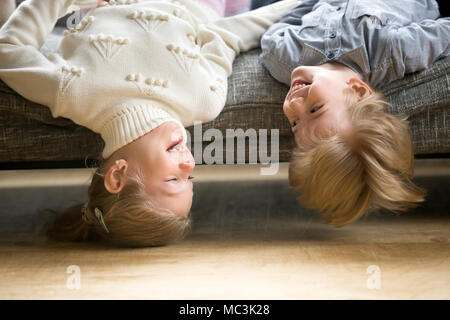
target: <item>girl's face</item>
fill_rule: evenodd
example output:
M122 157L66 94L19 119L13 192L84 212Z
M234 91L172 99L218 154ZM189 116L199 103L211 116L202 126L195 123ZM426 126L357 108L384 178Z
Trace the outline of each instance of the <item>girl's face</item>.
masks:
M129 144L122 151L123 158L128 162L131 170L140 169L143 175L146 191L151 197L156 207L167 209L178 215L186 216L189 212L192 204L193 192L193 184L191 180L191 174L195 166L195 161L184 140L183 129L175 122L166 122L150 132Z

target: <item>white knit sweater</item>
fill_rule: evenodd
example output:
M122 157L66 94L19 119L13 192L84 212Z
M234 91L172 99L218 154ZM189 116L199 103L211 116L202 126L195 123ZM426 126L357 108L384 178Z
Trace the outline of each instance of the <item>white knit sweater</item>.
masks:
M235 55L258 46L260 38L264 31L297 4L298 0L286 0L236 16L221 18L211 9L194 0L159 0L149 1L127 0L113 0L91 11L74 29L66 31L60 46L62 56L57 55L43 56L39 51L46 37L52 30L57 19L67 13L73 5L83 8L96 6L98 0L27 0L20 5L0 31L0 78L18 93L31 100L49 107L54 117L63 116L102 135L105 145L102 157L107 158L115 151L167 121L176 121L187 127L198 121L204 122L213 120L222 110L226 102L227 82Z

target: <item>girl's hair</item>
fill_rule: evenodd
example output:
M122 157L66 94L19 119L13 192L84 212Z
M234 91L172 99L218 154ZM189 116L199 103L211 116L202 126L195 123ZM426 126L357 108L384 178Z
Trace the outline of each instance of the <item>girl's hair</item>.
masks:
M167 210L157 208L153 205L150 197L145 191L142 175L138 172L135 176L129 177L131 181L117 194L112 194L107 191L104 185L104 170L103 166L106 161L102 161L94 173L88 191L88 202L86 208L81 204L67 208L62 214L58 215L47 231L47 236L51 239L62 241L92 241L105 240L110 243L121 246L135 247L159 246L174 242L183 238L190 232L190 218L179 216ZM96 208L102 212L104 226L96 215Z
M403 211L416 206L418 202L424 201L425 191L412 183L414 158L413 149L406 119L391 115L384 110L384 106L388 104L383 96L376 92L367 98L350 106L349 113L352 128L344 134L337 132L329 137L316 137L314 146L303 147L299 146L294 149L290 164L289 173L290 186L301 192L298 198L299 202L307 207L319 211L327 222L336 226L342 226L358 219L366 213L377 208L385 208L392 211Z

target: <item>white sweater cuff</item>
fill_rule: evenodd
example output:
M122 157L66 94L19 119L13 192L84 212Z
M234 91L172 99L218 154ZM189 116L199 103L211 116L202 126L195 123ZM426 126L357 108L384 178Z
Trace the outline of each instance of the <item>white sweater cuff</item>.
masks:
M168 112L158 107L137 105L139 106L128 106L124 107L105 122L103 126L100 130L100 133L105 143L105 146L102 155L104 159L108 158L116 151L122 147L144 135L166 122L176 122L183 130L184 138L186 142L186 133L184 127L179 120L170 115Z

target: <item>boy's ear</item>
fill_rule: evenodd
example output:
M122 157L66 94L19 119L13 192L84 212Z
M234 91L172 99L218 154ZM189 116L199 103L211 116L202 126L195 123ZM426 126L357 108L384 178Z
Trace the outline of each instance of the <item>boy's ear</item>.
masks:
M121 160L116 160L114 164L110 166L106 173L104 181L104 185L108 192L115 194L120 192L126 184L127 176L126 174L128 169L128 164L126 160L120 159Z
M347 83L353 92L357 94L358 100L359 101L370 96L373 92L369 85L368 85L362 80L358 78L353 77L347 81Z

